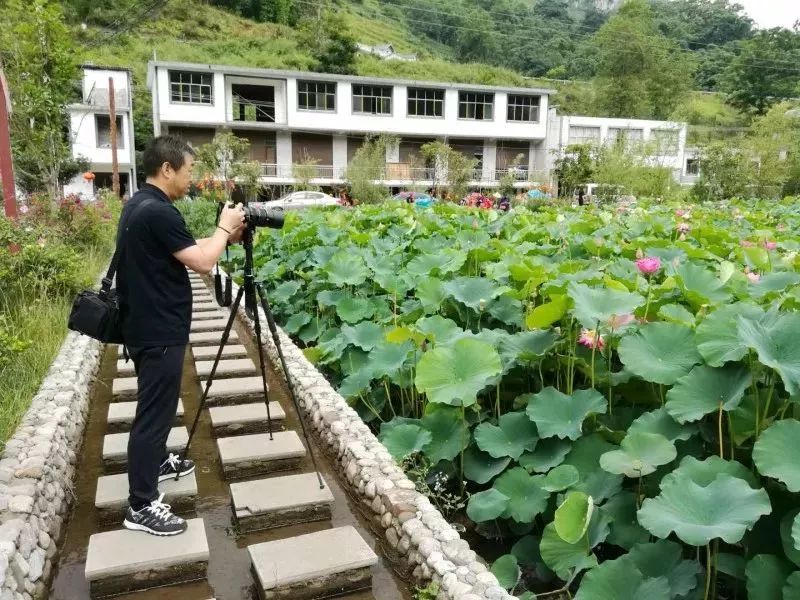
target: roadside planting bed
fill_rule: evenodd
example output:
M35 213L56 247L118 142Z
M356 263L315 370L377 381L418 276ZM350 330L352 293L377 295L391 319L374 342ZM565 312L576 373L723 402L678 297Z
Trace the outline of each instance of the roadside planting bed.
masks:
M402 204L288 214L285 229L258 232L256 275L266 286L279 323L354 407L436 507L486 553L501 584L522 599L549 592L584 600L651 598L800 598L800 429L795 401L800 395L800 278L797 272L800 210L795 199L681 206L644 202L603 207L520 209L508 215L444 205L424 212Z

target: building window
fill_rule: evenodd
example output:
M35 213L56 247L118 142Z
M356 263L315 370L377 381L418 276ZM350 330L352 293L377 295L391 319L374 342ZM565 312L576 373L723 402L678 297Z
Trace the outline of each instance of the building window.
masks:
M459 119L482 120L493 120L493 113L494 93L466 92L459 92Z
M699 176L700 159L696 158L688 158L686 161L686 166L685 170L687 176Z
M392 115L392 86L386 86L366 85L352 84L352 91L353 113L360 114L388 115Z
M599 127L569 126L568 145L578 144L599 143L601 131Z
M421 88L408 88L408 115L418 117L436 117L441 118L444 114L444 90Z
M176 103L213 104L213 73L204 73L180 71L169 71L170 87L170 94L171 102Z
M298 106L300 110L328 111L332 112L336 110L336 82L320 82L302 81L298 83Z
M509 94L508 98L507 115L507 121L528 122L539 122L539 114L540 96Z
M610 127L608 130L607 143L612 144L617 142L624 143L627 148L634 147L642 142L644 138L644 133L643 129L635 129Z
M679 145L679 131L675 130L653 130L653 139L656 145L656 154L673 156L678 153Z
M109 149L112 147L111 142L111 123L109 115L95 115L96 128L97 148L105 148ZM122 115L117 115L115 120L117 132L116 139L117 149L125 149L124 137L122 125Z

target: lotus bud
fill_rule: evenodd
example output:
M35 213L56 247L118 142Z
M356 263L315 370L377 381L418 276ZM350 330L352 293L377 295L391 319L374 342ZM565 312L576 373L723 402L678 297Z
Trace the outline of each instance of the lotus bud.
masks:
M642 249L640 248L639 247L636 251L636 258L639 259L645 258L644 257L644 253Z
M482 298L479 301L479 308L480 312L483 312L485 310L486 304L486 300Z

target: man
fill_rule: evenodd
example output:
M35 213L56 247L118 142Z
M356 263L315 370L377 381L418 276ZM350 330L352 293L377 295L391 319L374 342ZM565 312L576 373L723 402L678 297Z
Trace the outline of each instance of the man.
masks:
M228 243L239 242L243 231L244 213L241 205L223 208L219 224L212 237L196 240L187 230L183 217L172 202L185 196L190 186L194 157L192 149L177 137L163 136L154 139L145 149L142 159L147 181L125 206L121 216L116 245L120 253L117 277L124 343L135 367L138 380L138 403L128 445L129 506L124 522L126 528L161 536L176 535L186 530L186 521L173 514L158 491L158 483L177 474L187 475L196 468L191 460L179 461L178 456L166 453L166 441L177 409L185 350L188 340L191 320L192 294L187 268L202 274L209 273Z

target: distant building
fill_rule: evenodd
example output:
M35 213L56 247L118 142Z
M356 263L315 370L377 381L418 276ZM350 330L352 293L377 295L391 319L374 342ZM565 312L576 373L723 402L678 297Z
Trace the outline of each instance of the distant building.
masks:
M686 148L687 124L680 122L617 118L594 117L571 115L559 115L552 109L548 118L548 132L547 145L552 151L549 157L548 168L552 170L556 159L563 154L569 146L579 144L606 145L619 142L631 146L640 146L647 152L649 164L669 168L675 180L682 183L692 183L691 177L687 177Z
M387 44L372 46L360 43L355 44L359 52L376 56L385 60L395 60L412 62L417 60L417 54L404 54L396 52L394 48L391 44Z
M77 194L83 197L92 197L99 188L112 188L111 124L109 106L109 78L113 78L115 93L115 108L117 131L117 156L119 168L120 190L122 194L131 193L136 190L134 138L132 118L132 80L130 69L84 65L81 101L68 106L70 121L70 136L73 157L84 156L90 161L90 169L94 176L94 180L87 180L82 173L64 186L64 194Z
M421 145L440 139L475 162L471 185L475 187L497 187L503 175L513 172L520 188L546 180L547 149L545 144L549 96L554 90L404 80L186 63L150 62L148 72L148 87L152 90L154 134L175 133L196 146L211 141L217 131L228 130L250 142L251 157L263 165L262 184L280 186L296 184L294 174L297 163L312 163L314 185L335 186L344 183L346 169L367 135L392 134L399 142L387 150L383 183L390 187L425 186L442 180L442 165L425 164L420 155Z

